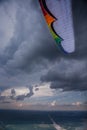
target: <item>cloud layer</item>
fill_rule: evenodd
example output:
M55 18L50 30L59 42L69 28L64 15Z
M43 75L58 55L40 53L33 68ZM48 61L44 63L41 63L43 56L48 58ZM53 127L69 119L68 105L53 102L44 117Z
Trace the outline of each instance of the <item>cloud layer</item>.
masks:
M1 92L7 89L12 89L10 98L14 98L16 93L14 89L16 87L27 86L32 86L32 90L35 84L37 87L39 83L50 83L50 88L53 89L61 89L64 91L86 91L87 89L87 8L87 4L86 0L73 0L72 2L73 20L74 24L75 40L76 49L75 53L67 55L63 54L56 46L54 41L49 32L45 22L39 5L38 0L35 1L29 0L26 2L23 0L7 0L9 1L4 0L0 2L0 56L0 92ZM31 93L27 93L26 95L22 94L15 98L15 100L24 100L26 96L28 98L33 95L33 93L31 90ZM0 95L0 100L2 100L6 97Z

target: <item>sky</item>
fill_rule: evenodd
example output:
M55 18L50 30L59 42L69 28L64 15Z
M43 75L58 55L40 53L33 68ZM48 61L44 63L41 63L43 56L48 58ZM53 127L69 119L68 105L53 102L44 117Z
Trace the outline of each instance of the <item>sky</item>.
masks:
M74 28L75 42L76 49L74 53L68 55L63 53L59 50L55 44L55 42L50 34L43 16L41 10L38 0L24 0L0 0L0 108L4 109L9 107L11 109L16 108L20 108L26 105L26 106L33 105L37 104L54 105L52 106L59 105L65 105L69 104L72 105L76 105L87 104L87 46L87 0L72 0L72 8L73 20Z

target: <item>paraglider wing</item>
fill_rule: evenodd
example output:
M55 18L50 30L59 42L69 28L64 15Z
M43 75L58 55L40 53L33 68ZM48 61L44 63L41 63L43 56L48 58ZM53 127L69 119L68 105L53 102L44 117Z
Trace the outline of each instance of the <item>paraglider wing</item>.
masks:
M75 48L74 35L73 27L71 6L71 0L39 0L40 4L41 7L46 21L52 35L56 42L57 46L59 46L63 51L67 53L71 53L74 52Z

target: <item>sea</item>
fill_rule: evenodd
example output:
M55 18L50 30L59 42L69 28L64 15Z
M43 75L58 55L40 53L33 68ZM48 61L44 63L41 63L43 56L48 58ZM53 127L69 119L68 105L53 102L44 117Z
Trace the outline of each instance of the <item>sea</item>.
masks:
M17 110L0 110L0 130L87 130L87 111L33 111Z

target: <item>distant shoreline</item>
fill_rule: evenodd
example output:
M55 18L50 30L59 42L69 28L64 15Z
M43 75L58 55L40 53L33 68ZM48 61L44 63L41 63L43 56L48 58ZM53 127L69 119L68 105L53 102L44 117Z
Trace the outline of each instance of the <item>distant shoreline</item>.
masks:
M0 109L0 111L16 111L23 112L21 111L28 112L87 112L87 110L29 110L17 109Z

